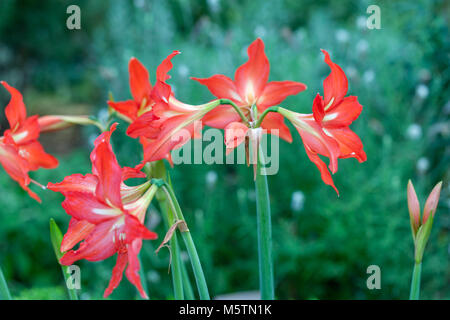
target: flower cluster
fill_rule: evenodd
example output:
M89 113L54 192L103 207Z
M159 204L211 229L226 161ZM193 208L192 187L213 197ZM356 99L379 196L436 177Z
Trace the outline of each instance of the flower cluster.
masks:
M278 105L288 97L306 90L306 84L292 81L269 81L270 65L261 39L257 39L248 47L248 60L235 71L234 80L224 75L214 75L208 78L191 78L208 88L217 99L198 105L191 105L177 100L168 82L173 58L181 52L173 51L157 68L155 85L150 84L148 70L135 57L129 61L129 83L132 99L124 101L108 101L109 107L121 118L128 122L127 135L133 138L138 138L143 148L142 161L135 167L120 167L109 140L118 123L113 124L108 130L105 125L87 117L57 116L27 117L22 95L5 82L1 82L13 97L5 110L10 127L0 139L0 162L10 176L20 184L35 200L41 200L29 187L31 180L27 172L41 168L55 168L58 164L57 159L45 152L38 140L40 132L59 130L73 124L95 124L102 132L95 141L91 156L92 172L85 175L75 174L68 176L61 182L48 184L48 189L61 193L65 198L61 205L71 218L68 229L61 243L61 264L70 265L79 260L97 261L106 259L117 253L117 261L109 284L104 293L105 298L119 285L124 271L130 282L135 285L142 297L147 297L139 275L140 265L138 256L144 239L156 239L157 235L144 226L147 208L155 195L158 187L149 180L137 186L128 186L125 181L131 178L152 178L141 171L147 163L165 159L171 161L170 153L191 139L198 138L204 125L225 130L225 143L228 152L245 141L250 141L257 151L262 132L278 135L287 142L292 142L291 132L284 122L286 117L300 133L308 157L319 169L323 181L337 190L330 175L337 171L339 158L353 157L362 162L367 160L359 137L348 127L362 112L362 107L355 96L347 96L348 82L343 70L330 59L329 54L323 50L325 61L332 71L323 82L323 97L318 93L312 104L312 114L296 113ZM320 156L328 157L330 161L328 168ZM189 134L177 135L182 130Z
M168 73L172 67L171 59L181 52L175 51L166 58L157 69L155 86L150 85L148 70L135 58L131 59L129 65L129 80L133 100L119 102L109 101L108 104L131 123L127 131L128 136L135 138L139 137L144 149L144 163L170 157L170 151L180 147L191 138L196 138L203 127L194 125L195 121L201 119L203 125L225 130L225 143L229 151L244 141L246 137L259 139L260 128L269 133L278 134L283 139L291 143L292 139L289 129L284 122L284 118L290 120L298 131L303 141L307 155L320 171L322 180L337 191L330 173L336 173L338 166L338 159L353 157L362 162L366 160L361 139L348 127L362 112L362 107L355 96L347 96L348 81L342 69L332 61L326 51L322 50L331 72L323 82L324 95L317 94L312 106L313 114L300 114L278 106L288 95L295 95L307 89L303 83L291 81L268 81L270 66L264 51L264 42L257 38L248 48L249 60L237 69L233 80L224 75L215 75L209 78L192 78L207 87L218 100L201 105L189 105L176 99L167 81L170 77ZM176 136L181 129L189 130L190 136ZM319 155L327 157L331 160L328 168Z

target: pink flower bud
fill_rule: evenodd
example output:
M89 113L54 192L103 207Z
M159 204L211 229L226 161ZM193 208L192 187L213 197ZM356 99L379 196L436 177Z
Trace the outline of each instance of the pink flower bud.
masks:
M410 179L408 182L407 189L407 193L408 207L410 216L411 226L414 235L415 235L420 225L420 205L413 185Z
M425 224L431 212L434 219L435 212L439 201L440 193L442 185L442 181L441 181L434 187L425 203L423 218L423 222L421 223Z

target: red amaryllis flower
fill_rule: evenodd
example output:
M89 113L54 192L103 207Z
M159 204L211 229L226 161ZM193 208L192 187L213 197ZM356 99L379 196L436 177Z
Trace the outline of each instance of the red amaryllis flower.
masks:
M103 133L96 139L94 149L91 154L92 174L83 175L75 174L67 177L60 183L49 183L48 188L56 192L60 192L66 197L62 204L65 210L72 218L68 230L63 239L61 246L61 252L66 252L61 259L61 265L71 265L76 261L82 259L93 261L103 260L117 253L117 261L112 273L112 278L104 294L105 298L117 287L121 280L124 269L128 264L126 275L130 282L136 286L142 297L147 297L141 283L139 272L140 267L138 259L138 254L141 248L143 239L157 239L156 233L149 231L143 224L146 211L156 191L156 186L150 186L149 181L137 187L130 187L124 184L125 179L146 176L141 170L142 166L134 168L120 167L110 144L110 138L118 123L114 123L109 131ZM71 250L76 244L83 240L77 250Z
M276 81L268 82L270 67L269 62L264 51L264 44L262 40L258 38L248 48L248 61L239 67L235 72L234 81L228 77L223 75L215 75L209 78L202 79L198 78L191 78L208 87L212 94L218 98L227 99L232 101L240 107L245 115L249 118L249 122L255 122L257 116L251 112L252 105L256 105L259 114L269 107L280 104L288 95L295 95L306 89L306 85L302 83L291 81ZM230 123L236 121L240 122L241 120L238 114L229 106L220 106L207 114L203 120L206 124L218 128L224 128ZM271 113L266 116L262 122L261 127L271 133L272 129L276 129L282 139L291 142L292 138L289 129L284 123L283 117L279 114L275 113ZM223 120L216 122L212 120L217 119Z
M21 93L16 89L9 85L4 80L0 83L11 93L11 99L5 110L6 117L10 126L0 138L0 161L6 172L26 190L32 198L40 202L40 199L28 186L31 180L27 172L36 170L40 168L55 168L58 164L58 160L45 152L38 140L40 133L40 126L38 122L38 115L27 117L25 105Z
M210 103L196 106L183 103L175 98L170 86L166 81L171 77L167 74L173 66L171 62L172 57L181 52L175 51L166 58L156 70L156 82L153 88L149 82L147 69L135 58L131 59L129 68L130 76L130 85L134 100L116 103L109 102L110 106L131 122L126 134L134 138L139 137L144 149L144 162L160 160L166 157L170 162L170 151L181 146L191 138L197 138L204 124L195 125L194 121L199 120L215 106ZM210 117L211 121L226 121L226 119L216 119Z
M338 65L332 62L327 52L322 50L325 56L325 61L331 69L331 74L323 81L324 92L324 96L317 95L313 103L313 114L303 114L297 113L281 108L278 111L291 121L297 129L302 138L306 152L311 161L320 169L322 179L326 184L330 185L338 192L334 184L330 173L327 168L326 164L320 159L319 155L327 156L330 160L329 168L332 173L336 173L338 166L338 158L345 158L354 157L360 162L364 162L367 158L360 138L348 127L352 122L357 119L363 109L355 96L351 96L345 97L348 89L348 82L344 72Z

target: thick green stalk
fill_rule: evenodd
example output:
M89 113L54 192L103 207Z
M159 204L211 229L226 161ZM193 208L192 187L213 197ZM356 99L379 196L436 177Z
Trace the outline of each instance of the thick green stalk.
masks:
M187 300L195 300L195 298L193 290L186 267L185 263L182 260L181 264L182 268L183 284L185 296Z
M416 262L414 266L412 277L411 286L410 296L410 300L419 300L420 294L420 287L421 275L422 263L420 262Z
M193 239L189 230L184 230L181 234L188 252L191 262L200 298L202 300L210 300L209 292L207 286L206 281L200 261ZM174 211L176 215L177 220L181 220L185 221L180 207L172 188L169 184L165 183L163 187Z
M171 267L172 280L175 300L184 300L183 281L180 252L180 248L176 232L174 232L170 241ZM175 222L173 211L167 206L167 200L164 194L157 196L168 230Z
M261 297L262 300L274 300L274 295L273 265L272 256L272 237L271 218L269 194L267 178L265 171L261 164L263 156L261 151L259 152L255 184L257 207L257 226L258 240L259 274Z
M0 267L0 300L12 300L7 284L2 271Z

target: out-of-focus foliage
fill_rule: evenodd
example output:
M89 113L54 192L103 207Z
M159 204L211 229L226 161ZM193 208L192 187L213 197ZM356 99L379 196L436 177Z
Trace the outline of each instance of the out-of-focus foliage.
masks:
M246 60L246 46L258 36L264 40L271 65L271 80L294 80L307 83L308 90L286 100L282 105L309 114L315 93L322 92L322 81L329 71L318 49L325 48L347 74L350 83L349 94L358 96L364 108L361 116L352 127L362 139L368 156L368 162L359 165L354 159L341 160L334 180L342 195L338 198L331 188L324 185L316 168L308 159L295 130L293 144L280 143L280 173L269 178L273 220L276 290L278 298L325 299L403 299L408 297L413 260L413 249L406 202L406 185L409 178L413 180L422 204L435 182L445 181L430 241L424 257L422 284L422 298L450 298L450 275L449 154L450 74L449 7L446 1L376 1L381 10L381 30L369 30L366 26L366 9L374 1L296 1L292 0L272 1L175 0L171 1L78 1L82 15L82 30L68 31L65 24L67 1L22 1L2 0L0 4L0 78L23 90L30 113L80 113L104 114L109 91L113 91L116 101L129 98L127 65L130 57L136 56L149 68L153 82L155 66L174 49L183 53L173 59L172 83L178 98L191 104L204 102L213 98L205 88L190 80L189 76L206 77L216 73L233 76L234 70ZM197 245L213 295L256 289L258 285L256 240L255 201L251 167L226 165L181 165L171 170L174 185ZM44 204L36 204L2 171L0 175L0 262L14 296L20 298L61 298L63 281L49 242L48 219L53 216L64 230L70 221L60 205L62 197L49 191L40 191ZM89 155L96 130L79 128L44 137L47 149L56 153L62 164L56 170L36 172L33 177L42 183L60 181L66 174L89 172ZM143 247L143 260L151 298L172 298L167 251L154 255L158 242L146 241ZM115 262L112 258L100 263L81 262L82 298L100 298ZM135 165L140 157L138 143L124 135L126 125L121 123L120 130L114 137L114 146L122 165ZM381 269L381 290L367 290L368 265L378 265ZM136 290L124 280L112 298L133 298ZM149 223L163 238L164 230L156 208L150 208ZM10 97L1 89L0 104L4 107ZM7 124L2 117L2 129Z

